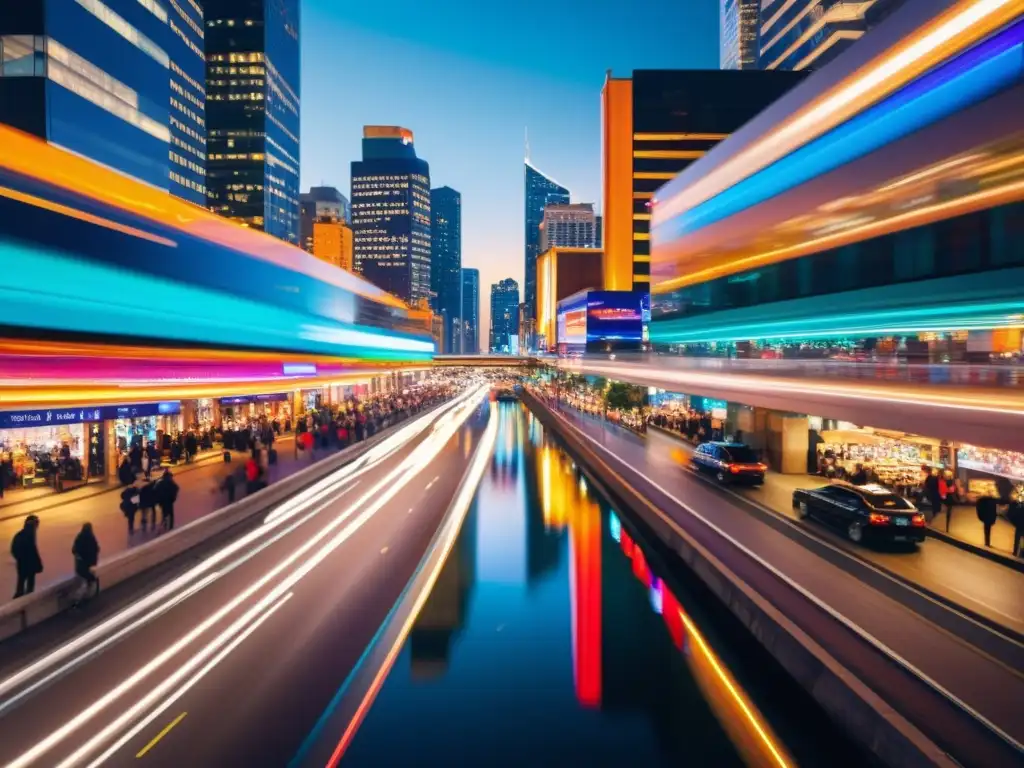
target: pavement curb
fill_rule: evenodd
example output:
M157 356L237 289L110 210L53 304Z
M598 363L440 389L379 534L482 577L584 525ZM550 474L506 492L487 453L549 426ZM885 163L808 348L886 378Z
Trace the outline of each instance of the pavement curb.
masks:
M724 605L741 621L761 644L837 723L868 751L885 764L905 768L936 766L951 768L957 764L942 749L835 659L830 653L736 575L720 560L684 531L671 529L655 516L637 512L656 535L667 544ZM626 507L634 509L653 504L622 480L579 438L572 434L557 416L531 394L523 392L523 401L539 418L556 432L602 491L610 498L624 501Z

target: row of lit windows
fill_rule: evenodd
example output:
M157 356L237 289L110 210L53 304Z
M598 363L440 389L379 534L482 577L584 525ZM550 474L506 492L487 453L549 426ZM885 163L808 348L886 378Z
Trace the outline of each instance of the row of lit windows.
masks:
M176 136L172 132L170 139L172 144L185 150L193 154L200 159L205 161L205 154L194 147L191 144Z
M172 170L168 172L170 180L180 185L205 195L206 193L206 187L203 185L177 173Z
M264 56L262 52L233 52L226 54L210 54L207 58L207 62L255 63L264 62Z
M193 7L200 19L202 19L204 15L203 9L197 1L198 0L187 0L189 4Z
M405 200L401 199L393 201L358 202L354 199L350 206L354 210L378 211L399 208L404 208L408 205Z
M263 161L265 157L264 153L230 153L226 154L222 153L212 153L208 155L210 160L240 160Z
M175 0L169 0L170 3L179 15L197 35L200 39L204 39L204 30L198 23L179 6Z
M265 75L265 67L257 65L244 65L242 66L212 66L208 67L208 74L215 75Z
M126 40L151 57L163 66L168 66L169 60L168 54L154 42L99 0L76 0L78 4Z
M265 136L264 132L250 129L212 129L209 134L211 138L229 137L240 138L259 138Z
M280 87L278 82L281 82L272 69L268 73L268 84L271 94L276 97L279 103L283 103L289 111L298 116L299 112L297 100L294 101L288 97Z
M204 108L204 102L199 98L190 92L185 90L182 86L173 79L170 80L171 89L201 109Z
M297 145L299 144L299 138L293 133L272 113L268 112L267 114L267 118Z
M293 88L291 84L284 78L280 74L269 57L266 58L266 63L271 80L273 82L279 83L287 93L291 100L297 104L300 100L298 93Z
M208 100L213 101L221 101L225 100L232 101L264 101L264 94L261 92L246 92L244 93L212 93L207 96Z
M197 175L204 176L206 175L206 171L204 167L177 153L172 150L169 150L169 159L173 162L187 168Z
M172 60L170 62L170 69L187 83L205 97L205 87L185 72Z
M262 87L265 83L264 78L245 78L243 79L233 79L229 80L221 79L211 79L207 81L208 86L232 87L247 86L255 86Z
M205 126L205 119L192 110L187 106L178 101L172 96L170 99L170 104L181 112L189 117L200 126Z
M148 10L162 22L166 23L168 19L166 11L156 0L138 0L139 4Z
M206 142L206 137L197 132L190 126L180 121L172 115L169 115L169 121L171 126L176 129L199 142L205 146Z
M268 162L271 167L280 167L288 171L297 176L299 172L297 168L291 165L275 155L271 153L268 153Z
M372 182L404 182L408 183L409 175L382 175L380 176L361 176L356 179L359 183Z
M409 242L409 236L405 235L377 236L368 236L361 234L355 238L358 242L367 243L388 243L392 244L401 243L405 244Z
M208 27L223 26L233 27L237 24L249 27L254 26L256 22L251 19L240 20L230 19L217 19L215 20L208 20L206 23Z
M263 190L263 184L248 184L236 183L234 184L228 184L223 187L227 190L234 191L246 191L250 192Z
M295 157L270 136L266 137L266 142L296 165L300 165L298 159Z

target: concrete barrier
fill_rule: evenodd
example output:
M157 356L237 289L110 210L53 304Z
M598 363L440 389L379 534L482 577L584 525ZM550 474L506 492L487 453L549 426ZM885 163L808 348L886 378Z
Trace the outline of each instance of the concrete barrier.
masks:
M522 400L544 424L555 431L591 480L608 499L621 504L638 515L657 537L684 561L689 568L840 727L884 764L902 768L953 767L958 764L921 731L875 693L855 675L838 662L827 650L740 578L718 558L679 527L670 523L647 499L628 483L537 397L523 391Z
M255 517L268 511L277 504L355 460L394 431L392 426L331 456L326 457L267 487L144 544L119 553L101 562L94 570L105 590L166 562ZM0 641L17 634L71 607L75 594L81 583L76 577L71 577L0 606ZM394 426L405 425L405 419Z

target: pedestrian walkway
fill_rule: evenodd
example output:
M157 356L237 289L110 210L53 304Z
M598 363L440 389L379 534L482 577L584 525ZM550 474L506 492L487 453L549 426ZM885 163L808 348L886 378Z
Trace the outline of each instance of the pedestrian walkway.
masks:
M1019 633L1024 634L1024 601L1019 600L1024 591L1024 573L996 563L937 539L930 539L915 551L892 551L859 546L851 550L862 559L874 564L955 604L963 606ZM602 420L600 416L589 416L564 406L559 412L643 474L670 489L680 498L690 498L688 486L700 480L680 468L682 441L660 430L650 430L645 438ZM817 477L772 475L764 486L756 488L726 488L727 492L735 493L775 512L796 519L791 502L792 488L823 482ZM811 525L818 536L844 549L850 547L842 536L815 522L801 524Z
M150 540L158 534L151 531L144 533L140 530L141 519L136 518L136 530L133 536L128 537L126 520L120 509L119 493L112 492L75 496L73 491L57 496L61 503L33 512L26 512L0 522L0 543L3 547L0 562L0 605L13 597L16 574L14 562L9 553L10 540L23 525L25 516L31 513L39 516L38 545L45 570L36 580L36 590L74 575L74 566L71 550L74 539L85 522L91 522L100 547L100 561ZM181 490L175 505L175 526L179 527L227 505L226 494L219 489L221 478L245 460L247 453L233 452L232 464L223 463L222 452L218 451L214 457L194 463L170 468ZM284 436L275 442L279 459L276 465L270 468L270 482L276 482L309 465L312 461L307 454L294 452L294 436ZM315 459L333 455L335 451L317 450ZM162 467L152 476L157 479L166 467ZM107 487L113 491L119 491L122 485ZM239 497L245 492L239 489Z

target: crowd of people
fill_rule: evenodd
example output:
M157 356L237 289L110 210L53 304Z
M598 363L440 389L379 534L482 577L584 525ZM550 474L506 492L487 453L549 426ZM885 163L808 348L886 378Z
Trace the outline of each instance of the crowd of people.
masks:
M296 423L296 453L301 451L314 460L317 453L341 449L372 437L380 431L454 396L460 387L453 379L436 378L404 391L349 398L340 403L312 410ZM180 489L169 466L160 470L162 453L155 445L135 443L122 455L117 476L123 487L120 494L120 509L126 520L129 539L135 535L137 521L141 523L141 530L159 533L174 529L175 506ZM281 423L261 417L242 428L231 429L224 436L226 470L218 479L214 492L223 492L229 504L236 500L241 488L248 494L254 493L269 484L272 467L277 459L275 444L281 433ZM10 550L16 564L17 578L15 598L34 592L36 577L44 570L36 539L40 523L38 515L29 515L12 541ZM99 592L99 581L92 569L98 564L100 548L91 524L86 522L71 547L76 574L80 583L75 602ZM170 457L173 463L193 461L205 438L191 430L170 440ZM238 462L232 451L244 453L245 459ZM284 427L287 432L293 426L288 422ZM212 441L213 434L208 433L205 439Z

